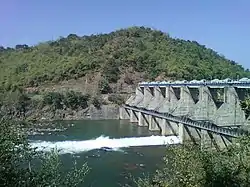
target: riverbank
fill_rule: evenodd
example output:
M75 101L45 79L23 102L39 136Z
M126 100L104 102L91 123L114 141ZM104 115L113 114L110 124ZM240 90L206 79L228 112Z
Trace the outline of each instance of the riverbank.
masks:
M59 109L53 110L52 111L50 107L45 107L41 109L35 108L31 108L21 113L11 113L6 111L2 111L2 114L9 116L18 120L33 121L45 121L66 120L76 120L91 119L95 120L114 119L119 119L119 105L114 104L110 104L108 105L101 105L100 107L96 107L93 105L89 105L87 108L83 109L75 109L75 110L67 108L65 109Z
M44 121L65 120L72 120L93 119L97 120L106 119L119 119L119 106L114 104L109 104L111 105L102 105L98 108L93 105L91 105L88 107L84 109L73 110L71 109L58 109L52 112L49 108L41 110L32 110L27 112L26 117L27 120Z
M94 119L119 119L119 106L126 100L126 96L117 94L99 95L94 95L86 94L79 92L75 92L71 90L64 92L48 92L28 93L21 90L16 89L15 91L7 92L3 93L0 102L0 115L7 116L18 120L33 121L43 121L66 120L71 120Z
M68 108L63 110L61 109L53 110L49 107L45 107L41 109L33 108L27 110L23 113L12 113L5 110L1 110L1 115L11 119L15 121L19 124L24 128L28 135L44 134L44 131L51 133L52 132L58 132L63 131L67 129L73 125L73 124L58 126L58 122L57 124L56 121L60 121L64 123L63 121L69 121L92 120L115 120L119 119L119 105L111 104L107 105L102 105L99 107L95 107L94 105L90 105L84 109L79 109L73 110Z

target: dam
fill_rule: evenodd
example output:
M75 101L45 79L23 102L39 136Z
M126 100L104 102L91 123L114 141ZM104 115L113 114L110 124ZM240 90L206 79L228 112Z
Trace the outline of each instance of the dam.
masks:
M227 147L228 145L238 137L248 133L247 129L250 124L250 117L242 109L240 103L249 95L250 79L244 78L238 81L234 81L230 79L209 81L203 80L184 81L166 82L145 82L139 83L134 95L132 95L120 109L120 119L126 119L133 123L138 123L139 126L148 126L149 130L154 131L160 131L162 135L178 135L182 143L186 141L191 141L204 147L212 147L218 149Z

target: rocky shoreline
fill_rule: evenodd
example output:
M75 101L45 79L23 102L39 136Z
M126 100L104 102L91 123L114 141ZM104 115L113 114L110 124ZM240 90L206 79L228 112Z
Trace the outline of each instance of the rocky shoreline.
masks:
M11 117L18 120L22 120L32 122L46 121L65 120L76 120L91 119L95 120L114 119L119 119L119 106L114 104L109 104L111 105L103 105L98 108L94 107L96 106L91 105L84 109L79 109L75 110L69 109L59 109L52 111L49 107L41 109L34 108L30 108L25 111L27 112L22 113L10 112L3 110L1 111L2 115L10 116Z
M43 135L47 133L49 135L53 133L51 132L61 132L66 130L70 127L74 126L74 124L61 125L56 123L46 122L42 122L38 123L35 123L30 126L31 127L25 128L27 133L27 135Z
M97 108L92 105L85 109L71 110L72 109L58 110L52 111L51 109L46 107L42 109L30 108L24 113L17 113L4 110L1 110L1 115L6 116L12 119L23 123L23 126L28 135L43 135L47 133L50 134L53 132L58 132L68 130L66 129L70 127L75 125L73 124L61 125L57 123L53 123L53 121L60 121L83 120L87 119L94 120L119 119L119 105L109 104L111 105L103 105Z
M119 106L117 105L103 105L99 108L97 108L92 105L91 104L88 108L79 110L73 110L69 109L63 110L57 110L54 112L48 110L40 111L34 111L33 114L29 115L28 119L30 120L43 121L65 120L73 120L92 119L98 120L105 119L119 119Z

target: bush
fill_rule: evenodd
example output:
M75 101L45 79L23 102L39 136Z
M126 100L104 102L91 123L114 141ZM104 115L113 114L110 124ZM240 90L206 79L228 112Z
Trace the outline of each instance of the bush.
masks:
M108 96L108 100L113 103L120 105L124 103L125 100L124 99L121 95L112 94Z
M249 95L246 99L240 102L241 107L244 112L245 112L246 118L248 118L250 114L250 99Z
M119 65L118 62L117 62L113 59L109 59L108 63L104 66L103 71L103 75L104 75L106 80L111 83L116 83L119 78L120 73L119 69Z
M63 94L56 92L47 92L49 93L45 93L44 98L43 96L44 105L48 105L52 106L54 110L58 109L62 109L63 107L63 102L64 98Z
M91 97L87 94L83 94L79 92L69 91L64 93L54 92L47 92L40 95L28 95L16 89L15 91L11 91L2 93L0 93L0 107L4 107L4 112L6 112L6 114L11 115L17 117L17 116L21 116L25 117L25 113L26 113L28 109L41 109L45 106L50 106L52 110L67 108L74 110L81 108L85 108L88 107L88 102L90 98Z
M26 111L28 106L30 105L31 101L27 94L23 93L22 90L16 89L16 90L3 93L0 96L0 106L4 106L6 111L10 114L15 115L20 115L24 116L24 115Z
M21 127L21 123L14 122L3 118L1 118L0 123L0 186L11 187L28 186L26 187L41 186L57 186L72 187L83 183L84 177L88 172L88 168L86 164L85 164L78 169L74 166L72 170L65 174L62 173L63 166L56 151L49 153L44 156L35 151L35 149L31 148L28 143L27 138L24 132ZM33 165L33 159L37 160L42 164Z
M85 108L89 107L88 106L88 101L90 96L88 95L83 95L79 92L69 91L67 93L66 91L64 98L64 102L67 108L76 109L80 107Z
M111 93L112 90L111 89L109 85L109 83L106 79L102 79L98 84L98 87L102 95L103 94Z
M165 163L163 169L157 171L153 179L140 179L135 182L140 186L154 187L155 185L164 187L168 186L189 187L228 187L237 186L246 187L250 186L250 166L249 162L250 156L250 137L241 137L238 141L234 143L225 150L221 151L211 150L200 150L198 147L189 145L173 146L168 148L166 156L164 159Z
M37 95L39 94L31 96L31 101L30 108L34 108L41 109L44 107L44 100L43 95Z
M79 92L69 91L62 94L63 93L53 92L45 93L43 98L44 102L44 105L49 105L53 107L55 109L61 109L65 106L67 108L73 109L74 110L80 108L84 108L88 107L88 101L90 96L86 94L87 95L83 95L83 94Z
M102 96L93 96L91 102L92 105L93 103L94 107L97 107L95 108L99 109L101 108L101 104L102 104L100 97Z

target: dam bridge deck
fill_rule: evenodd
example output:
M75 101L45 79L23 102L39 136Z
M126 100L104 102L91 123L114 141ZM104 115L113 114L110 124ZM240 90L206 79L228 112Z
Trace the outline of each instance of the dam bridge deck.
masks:
M193 120L185 116L175 116L169 113L164 112L164 113L153 110L146 109L141 107L133 106L127 105L129 104L124 104L122 107L125 109L134 111L136 112L140 112L146 115L150 115L161 119L165 119L172 122L179 123L180 123L187 126L198 129L209 131L213 133L235 138L246 135L248 135L250 134L246 131L242 129L236 128L231 128L219 126L207 121L201 121Z

